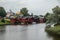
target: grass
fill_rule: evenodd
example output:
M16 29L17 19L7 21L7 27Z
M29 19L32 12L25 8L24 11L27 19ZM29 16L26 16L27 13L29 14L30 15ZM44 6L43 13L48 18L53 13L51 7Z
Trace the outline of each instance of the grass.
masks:
M5 20L5 22L1 22L0 20L0 27L2 25L6 25L11 24L9 20Z
M0 22L0 26L2 25L6 25L11 23L5 23L7 22L3 23L5 22Z
M60 35L60 25L57 26L48 28L46 28L47 33L48 32L54 34Z

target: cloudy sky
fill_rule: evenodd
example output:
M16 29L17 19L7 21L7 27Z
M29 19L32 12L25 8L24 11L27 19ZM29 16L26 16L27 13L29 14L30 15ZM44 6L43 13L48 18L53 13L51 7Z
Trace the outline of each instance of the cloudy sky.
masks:
M16 12L20 10L21 8L26 7L29 11L29 13L33 13L39 15L43 15L47 13L45 12L51 12L51 9L56 6L59 5L59 0L0 0L0 6L4 7L6 11L9 11L10 9L14 12Z

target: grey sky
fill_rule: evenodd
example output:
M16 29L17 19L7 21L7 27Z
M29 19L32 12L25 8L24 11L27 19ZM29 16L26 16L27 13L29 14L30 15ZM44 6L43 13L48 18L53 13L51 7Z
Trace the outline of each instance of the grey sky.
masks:
M9 11L10 8L13 12L16 12L20 10L21 8L26 7L28 8L29 12L29 13L33 13L38 15L42 15L47 14L45 13L50 11L51 13L51 9L56 6L60 4L59 3L58 1L60 0L0 0L0 6L3 6L7 12L8 11Z

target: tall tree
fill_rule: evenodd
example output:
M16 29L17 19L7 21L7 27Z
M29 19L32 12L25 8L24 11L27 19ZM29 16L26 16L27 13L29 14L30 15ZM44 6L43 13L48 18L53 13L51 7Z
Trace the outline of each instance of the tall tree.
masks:
M28 12L27 8L23 8L19 11L25 16L29 15Z
M47 12L44 17L46 20L46 22L47 20L49 24L51 21L51 13Z
M0 7L0 17L5 17L6 16L6 12L4 8L2 7Z
M47 17L51 14L47 12L45 16L46 17Z
M60 14L60 7L58 6L57 6L52 9L53 13L58 14L56 15Z
M59 17L60 13L60 7L58 6L57 6L52 9L52 10L55 16L54 16L56 19L57 23L59 23L60 15Z

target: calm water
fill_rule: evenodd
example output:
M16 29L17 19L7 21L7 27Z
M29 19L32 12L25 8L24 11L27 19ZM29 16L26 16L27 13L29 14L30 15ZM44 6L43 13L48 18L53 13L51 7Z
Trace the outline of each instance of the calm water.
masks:
M0 40L59 40L60 38L56 37L49 36L44 30L45 30L45 26L47 25L43 24L34 24L32 25L15 25L5 26L6 28L5 27L5 32L0 32Z

